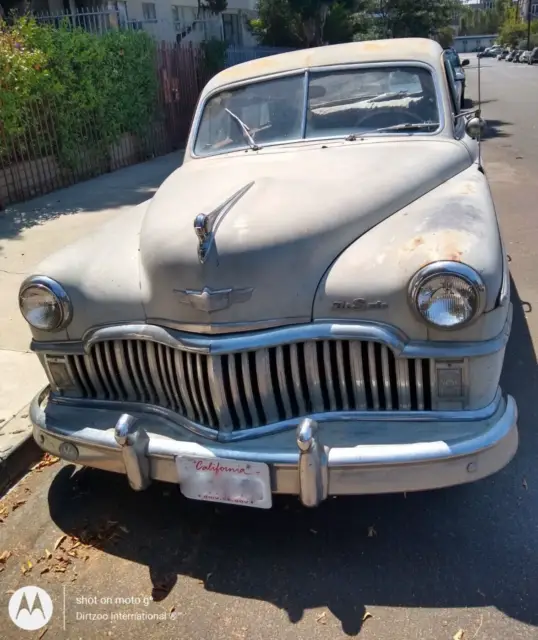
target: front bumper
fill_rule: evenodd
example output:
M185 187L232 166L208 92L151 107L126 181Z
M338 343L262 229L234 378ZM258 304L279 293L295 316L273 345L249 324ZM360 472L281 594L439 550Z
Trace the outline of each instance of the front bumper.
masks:
M133 489L142 491L153 480L178 483L175 459L179 456L215 457L269 464L272 493L299 495L305 506L317 506L329 495L389 493L433 489L475 481L498 471L512 459L518 447L517 406L511 395L504 399L498 392L493 409L482 419L445 422L382 421L328 422L320 424L306 418L298 425L296 433L288 431L229 444L209 441L161 417L140 413L125 414L118 410L67 406L48 401L48 387L34 398L30 412L35 440L43 450L85 466L126 474Z

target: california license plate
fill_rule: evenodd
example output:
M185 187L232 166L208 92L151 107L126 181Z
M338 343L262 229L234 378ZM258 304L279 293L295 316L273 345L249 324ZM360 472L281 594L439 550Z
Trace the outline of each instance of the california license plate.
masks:
M178 456L176 462L181 493L186 497L192 499L269 509L272 505L272 499L269 469L267 464L256 462L246 462L217 458L188 457Z

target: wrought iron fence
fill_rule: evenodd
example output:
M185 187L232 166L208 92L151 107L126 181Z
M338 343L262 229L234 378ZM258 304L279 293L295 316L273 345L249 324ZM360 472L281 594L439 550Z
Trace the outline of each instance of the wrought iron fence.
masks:
M127 21L123 18L119 9L106 6L79 8L73 11L32 12L32 15L39 24L49 24L57 27L63 23L67 23L74 27L79 27L93 33L104 33L112 29L116 29L122 26L127 26Z

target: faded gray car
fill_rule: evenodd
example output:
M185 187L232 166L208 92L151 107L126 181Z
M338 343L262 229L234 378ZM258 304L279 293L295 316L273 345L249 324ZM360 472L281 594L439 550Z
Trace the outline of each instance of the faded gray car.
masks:
M403 39L329 46L277 55L232 67L216 75L201 93L182 165L163 183L154 197L86 238L48 258L20 287L20 308L32 330L32 348L42 362L50 382L30 406L36 442L45 450L79 464L125 474L132 488L141 491L153 480L177 483L188 498L269 508L275 493L298 495L305 506L317 506L329 495L423 490L474 481L506 466L518 447L516 401L501 392L499 380L512 319L507 261L477 141L483 123L472 113L461 113L449 67L440 45L427 39Z

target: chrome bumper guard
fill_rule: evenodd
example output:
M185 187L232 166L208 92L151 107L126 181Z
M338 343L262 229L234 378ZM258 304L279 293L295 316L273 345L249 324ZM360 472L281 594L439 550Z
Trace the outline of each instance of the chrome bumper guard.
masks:
M273 493L296 493L307 508L317 506L330 495L381 493L432 489L470 482L487 476L503 468L514 455L518 447L517 408L514 399L509 395L484 429L471 437L449 442L443 440L400 444L363 444L347 447L328 447L321 444L317 422L309 418L302 419L296 430L296 452L264 453L262 448L240 450L213 449L211 444L202 446L206 455L267 462L273 473ZM113 433L86 427L74 433L65 427L64 419L55 426L48 425L46 413L41 405L42 393L33 400L30 411L36 441L43 449L70 461L82 464L89 458L88 465L126 474L131 487L138 491L147 488L153 478L162 479L162 473L152 473L152 461L159 460L173 463L176 456L200 455L201 444L190 441L177 440L171 441L151 438L138 417L125 413L116 421ZM78 458L78 449L86 453ZM284 472L285 479L278 477Z

